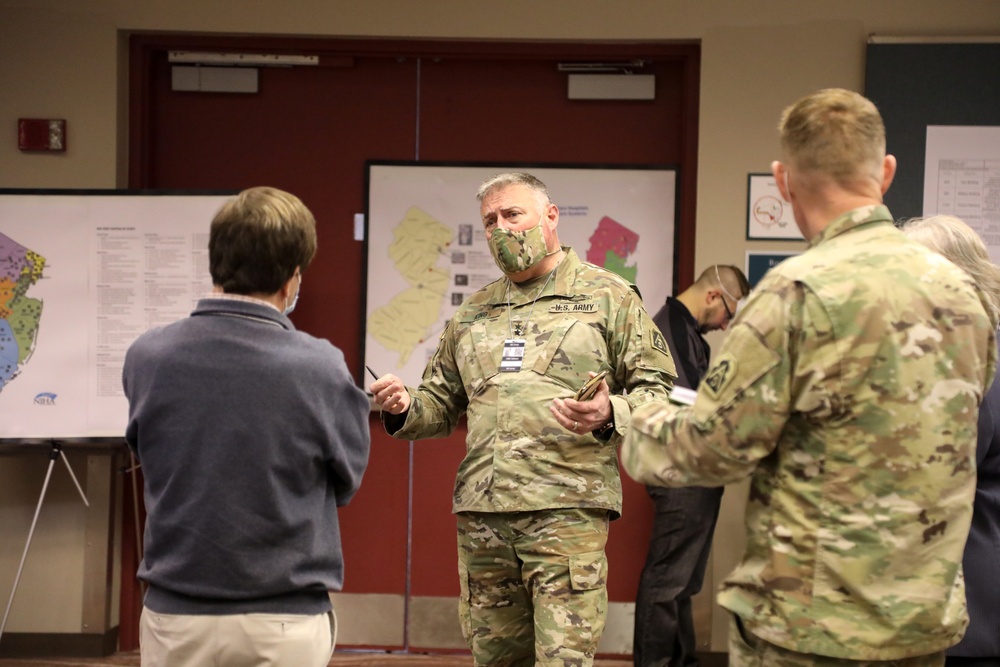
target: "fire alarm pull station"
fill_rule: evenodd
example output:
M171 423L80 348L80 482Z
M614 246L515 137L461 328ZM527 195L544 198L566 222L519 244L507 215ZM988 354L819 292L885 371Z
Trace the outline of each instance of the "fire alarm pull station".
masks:
M22 151L41 151L60 152L66 150L66 119L32 119L20 118L18 122L18 148Z

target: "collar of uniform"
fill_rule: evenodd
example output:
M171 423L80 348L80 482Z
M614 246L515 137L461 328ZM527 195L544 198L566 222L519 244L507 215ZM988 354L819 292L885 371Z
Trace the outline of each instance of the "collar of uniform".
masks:
M569 246L560 246L565 254L557 269L552 290L554 295L567 297L574 294L573 284L575 283L576 275L581 265L581 261L575 251Z
M499 300L498 305L507 305L507 285L510 284L509 296L511 305L521 305L532 302L538 298L551 295L560 296L567 296L573 293L572 287L580 261L574 251L568 246L560 246L565 255L555 269L555 275L544 274L540 276L519 284L510 282L501 278L499 292L495 295Z
M893 220L888 208L884 205L870 205L854 209L843 214L827 225L825 229L810 241L809 247L815 246L834 237L854 230L860 227L874 223L885 223L892 224Z

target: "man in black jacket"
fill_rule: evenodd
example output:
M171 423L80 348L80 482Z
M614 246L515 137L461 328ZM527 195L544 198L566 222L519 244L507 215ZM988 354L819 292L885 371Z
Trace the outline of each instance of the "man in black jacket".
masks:
M684 667L698 664L691 599L701 588L724 487L696 487L680 488L646 487L655 505L655 518L646 562L642 573L636 602L633 656L635 667ZM749 293L748 281L740 269L729 265L713 265L704 271L695 283L675 298L669 297L654 319L667 341L678 375L675 385L695 390L709 368L710 348L703 335L709 331L726 329L734 315L739 301Z

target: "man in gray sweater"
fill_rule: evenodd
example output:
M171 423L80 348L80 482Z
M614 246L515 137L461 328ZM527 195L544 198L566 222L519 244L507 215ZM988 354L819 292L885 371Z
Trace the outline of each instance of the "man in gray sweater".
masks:
M122 381L130 405L126 440L138 455L145 478L145 551L137 576L148 584L140 626L141 656L143 667L248 664L296 667L327 665L335 642L335 623L328 591L342 588L343 566L337 511L358 489L369 455L368 399L352 380L341 351L328 342L297 331L287 316L297 302L303 274L316 252L315 219L297 197L273 188L252 188L225 204L212 221L209 241L210 269L215 291L201 300L189 318L145 333L128 349Z

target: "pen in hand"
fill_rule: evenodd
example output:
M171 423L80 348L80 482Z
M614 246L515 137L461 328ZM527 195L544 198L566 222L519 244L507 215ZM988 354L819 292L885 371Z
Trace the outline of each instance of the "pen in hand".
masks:
M397 397L399 396L399 392L394 391L392 394L384 398L382 403L378 403L379 410L384 410L384 403L389 399L394 399L392 402L392 407L387 411L391 414L399 415L400 413L405 411L400 404L400 401ZM364 366L375 380L380 380L379 376L367 365ZM409 403L409 395L407 392L405 387L403 387L402 393L407 399L407 406Z

